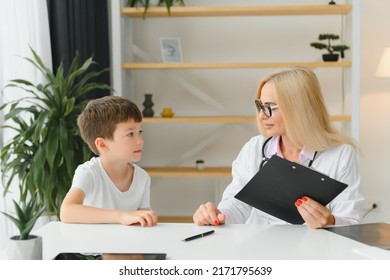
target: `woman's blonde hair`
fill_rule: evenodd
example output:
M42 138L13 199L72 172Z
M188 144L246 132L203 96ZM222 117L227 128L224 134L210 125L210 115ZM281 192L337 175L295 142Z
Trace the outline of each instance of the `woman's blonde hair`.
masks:
M352 138L336 129L326 108L319 82L315 74L312 70L302 67L292 67L269 75L260 82L256 96L257 99L261 99L261 90L266 83L273 83L275 90L275 98L284 121L287 135L292 142L299 147L314 151L321 151L344 143L352 145L356 149L358 149L357 145ZM264 134L264 129L258 117L257 119L260 133Z

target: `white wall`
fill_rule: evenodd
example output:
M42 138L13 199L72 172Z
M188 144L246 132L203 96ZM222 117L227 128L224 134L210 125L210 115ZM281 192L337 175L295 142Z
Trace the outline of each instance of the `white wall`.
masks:
M361 160L362 178L362 184L365 196L368 200L379 201L381 207L378 212L373 212L367 216L366 221L383 221L390 222L390 120L390 78L378 78L374 76L376 68L385 47L390 47L390 20L389 16L390 6L390 1L386 0L362 0L361 29L361 140L361 144L363 155Z
M319 61L322 52L309 46L310 42L315 41L319 33L334 33L341 34L343 22L340 16L293 17L262 17L192 18L165 20L161 19L150 19L134 22L134 42L149 55L152 61L160 60L159 37L180 37L185 62L267 61ZM361 131L360 140L362 152L361 162L362 190L369 201L378 202L381 207L367 215L364 221L390 221L390 214L388 202L390 197L387 176L390 166L388 162L390 150L387 145L390 133L387 109L390 97L390 79L374 78L375 69L384 48L390 44L388 11L390 7L390 1L382 0L371 1L361 0ZM187 89L177 83L177 79L186 80L214 98L231 114L249 115L254 113L253 98L258 83L262 77L274 69L236 70L196 70L174 71L137 71L132 76L134 83L125 83L123 94L134 99L142 109L143 93L154 92L155 112L158 116L163 107L171 106L177 115L216 115L227 113L194 98ZM257 133L256 127L250 124L228 125L208 124L160 125L144 124L146 142L144 158L140 165L193 165L196 159L203 158L209 166L225 165L229 166L245 142L253 135ZM222 190L229 183L229 179L198 179L191 177L179 179L152 178L152 204L160 215L191 215L199 204L208 200L218 201ZM315 69L321 83L329 110L333 114L339 114L342 109L341 69ZM215 130L222 132L218 140L194 155L177 162L176 159ZM240 5L292 5L292 1L242 0ZM186 0L187 5L238 5L237 1ZM330 1L298 0L294 4L326 4ZM130 34L124 31L125 41L131 41ZM337 124L339 128L348 131L348 125ZM124 48L125 57L129 58L128 49ZM351 109L346 105L346 114ZM335 1L341 4L346 1ZM352 52L347 52L348 58ZM125 20L126 26L130 22Z

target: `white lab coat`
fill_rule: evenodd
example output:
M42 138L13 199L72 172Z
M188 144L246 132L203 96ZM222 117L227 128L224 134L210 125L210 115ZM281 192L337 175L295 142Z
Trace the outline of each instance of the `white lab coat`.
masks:
M335 218L336 225L343 225L360 223L361 217L361 210L363 198L360 192L360 179L359 160L356 152L353 147L347 144L343 144L336 147L323 151L318 152L312 164L312 168L348 185L348 187L333 200L327 206L331 211ZM235 196L258 171L262 157L262 147L266 138L260 135L250 139L244 146L237 157L233 162L232 167L232 182L228 185L218 206L219 210L226 215L226 223L268 224L286 224L286 222L257 209L233 197ZM279 157L282 154L278 153Z

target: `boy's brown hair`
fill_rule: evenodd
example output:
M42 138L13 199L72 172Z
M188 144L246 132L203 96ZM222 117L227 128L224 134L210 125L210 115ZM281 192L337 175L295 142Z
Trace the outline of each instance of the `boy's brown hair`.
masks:
M95 144L95 140L99 137L109 139L113 139L113 135L117 124L131 120L138 122L142 122L142 115L136 104L126 98L117 96L108 96L90 101L77 119L77 123L82 138L92 151L94 154L99 155L98 149Z

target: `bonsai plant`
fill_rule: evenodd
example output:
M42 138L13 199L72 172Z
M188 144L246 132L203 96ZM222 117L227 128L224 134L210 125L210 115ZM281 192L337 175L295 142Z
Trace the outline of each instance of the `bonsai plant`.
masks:
M170 13L170 8L176 3L177 3L182 6L184 6L185 5L184 0L128 0L127 2L127 6L132 7L144 6L144 18L150 5L151 5L154 1L157 6L166 6L169 15Z
M79 55L77 51L66 75L62 62L55 74L44 65L40 57L30 48L34 59L24 58L31 63L42 73L46 80L44 84L35 84L23 79L12 80L4 89L15 87L22 89L24 94L12 101L7 102L1 106L0 110L9 109L4 115L4 121L9 123L2 127L13 130L16 134L4 146L0 154L2 177L5 186L4 195L8 192L12 182L17 178L20 194L21 203L26 203L28 197L36 198L38 208L45 207L48 215L55 215L59 218L59 211L62 201L71 185L73 174L78 165L89 159L92 155L88 147L80 138L76 120L78 114L85 106L88 101L85 97L86 93L96 89L111 89L109 85L91 82L92 79L108 69L87 72L93 62L91 57L78 67Z
M332 46L331 41L340 39L339 38L339 36L334 34L320 34L318 38L318 40L322 41L327 40L327 43L315 42L311 43L310 45L315 48L320 50L325 49L328 51L328 54L323 54L323 60L326 61L338 61L339 56L340 55L334 52L339 52L342 59L343 57L344 59L344 51L349 49L349 46L345 45L333 45Z
M8 218L15 224L19 231L19 235L11 237L7 245L7 251L9 259L42 259L42 237L34 235L30 235L30 233L37 220L41 215L45 209L42 207L37 207L37 199L32 199L27 203L23 202L21 207L14 199L13 202L16 212L15 216L2 212Z

